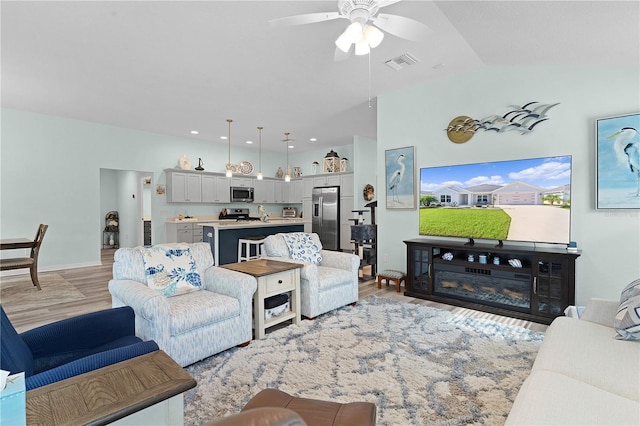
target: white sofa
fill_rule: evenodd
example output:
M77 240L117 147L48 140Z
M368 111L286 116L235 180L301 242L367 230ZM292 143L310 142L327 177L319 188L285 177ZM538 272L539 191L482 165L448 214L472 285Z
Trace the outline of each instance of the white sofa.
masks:
M554 320L548 329L530 374L521 387L506 422L510 425L592 425L596 424L627 425L640 425L640 341L618 340L613 325L620 302L591 299L580 318L559 317Z
M263 247L263 257L275 260L300 263L305 265L301 270L301 314L308 318L314 318L319 315L349 304L356 303L358 299L358 271L361 260L355 255L343 252L324 250L317 234L313 233L310 237L320 249L321 261L317 264L291 259L291 254L288 246L281 234L270 235L265 239Z

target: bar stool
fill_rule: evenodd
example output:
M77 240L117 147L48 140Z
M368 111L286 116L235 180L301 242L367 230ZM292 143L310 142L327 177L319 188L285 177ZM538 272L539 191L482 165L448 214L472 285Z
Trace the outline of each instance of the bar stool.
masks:
M238 240L238 254L237 258L239 262L257 259L262 255L262 246L266 238L265 236L247 236ZM255 255L251 254L253 246ZM243 252L246 254L243 256Z

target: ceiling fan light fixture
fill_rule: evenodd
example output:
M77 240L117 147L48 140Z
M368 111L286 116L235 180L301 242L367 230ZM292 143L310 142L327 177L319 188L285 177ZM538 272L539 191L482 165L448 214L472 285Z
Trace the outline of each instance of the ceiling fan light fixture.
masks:
M362 37L355 45L355 55L365 55L369 53L370 51L369 43L367 41L365 37Z
M338 48L345 53L348 53L351 47L352 42L349 38L345 31L336 39L335 43Z
M367 41L370 47L371 48L375 48L380 45L384 37L384 33L374 26L372 25L368 25L363 32L363 36Z
M359 22L352 22L347 28L343 34L346 34L348 38L352 43L356 43L357 42L362 38L363 32L363 25Z
M228 127L228 139L227 137L228 143L228 162L226 165L226 174L225 172L226 177L231 178L232 176L232 171L230 159L231 141L231 123L234 121L231 119L227 119Z

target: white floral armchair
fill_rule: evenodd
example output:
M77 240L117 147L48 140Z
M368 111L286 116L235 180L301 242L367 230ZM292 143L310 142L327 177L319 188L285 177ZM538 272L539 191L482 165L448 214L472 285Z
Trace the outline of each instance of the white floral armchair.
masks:
M183 367L232 347L250 342L252 338L252 299L257 286L256 279L252 276L213 266L213 258L208 243L196 243L188 245L197 270L201 278L201 289L167 298L160 292L149 287L145 269L145 261L140 248L122 248L116 251L113 267L113 278L109 283L109 290L112 296L112 307L131 306L135 313L136 335L144 340L153 340L179 364Z
M300 263L305 265L301 270L301 315L313 319L319 315L349 304L355 304L358 299L358 272L360 260L356 255L344 252L324 250L317 234L313 233L311 237L320 250L321 261L317 264L300 260L291 260L291 253L282 233L269 236L265 239L263 247L263 257L276 260Z

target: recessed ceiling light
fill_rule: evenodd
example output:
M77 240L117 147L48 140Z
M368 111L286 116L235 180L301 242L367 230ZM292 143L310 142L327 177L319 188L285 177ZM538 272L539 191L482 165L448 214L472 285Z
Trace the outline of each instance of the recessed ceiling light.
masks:
M227 140L227 136L221 136L220 139L225 140Z
M249 144L253 144L253 141L249 140L247 140L246 143Z
M199 133L199 131L195 130L191 130L190 133L194 135L200 134Z
M313 142L317 141L317 138L310 138L310 141Z
M295 147L293 146L295 145L288 145L288 149L289 147L290 149Z

